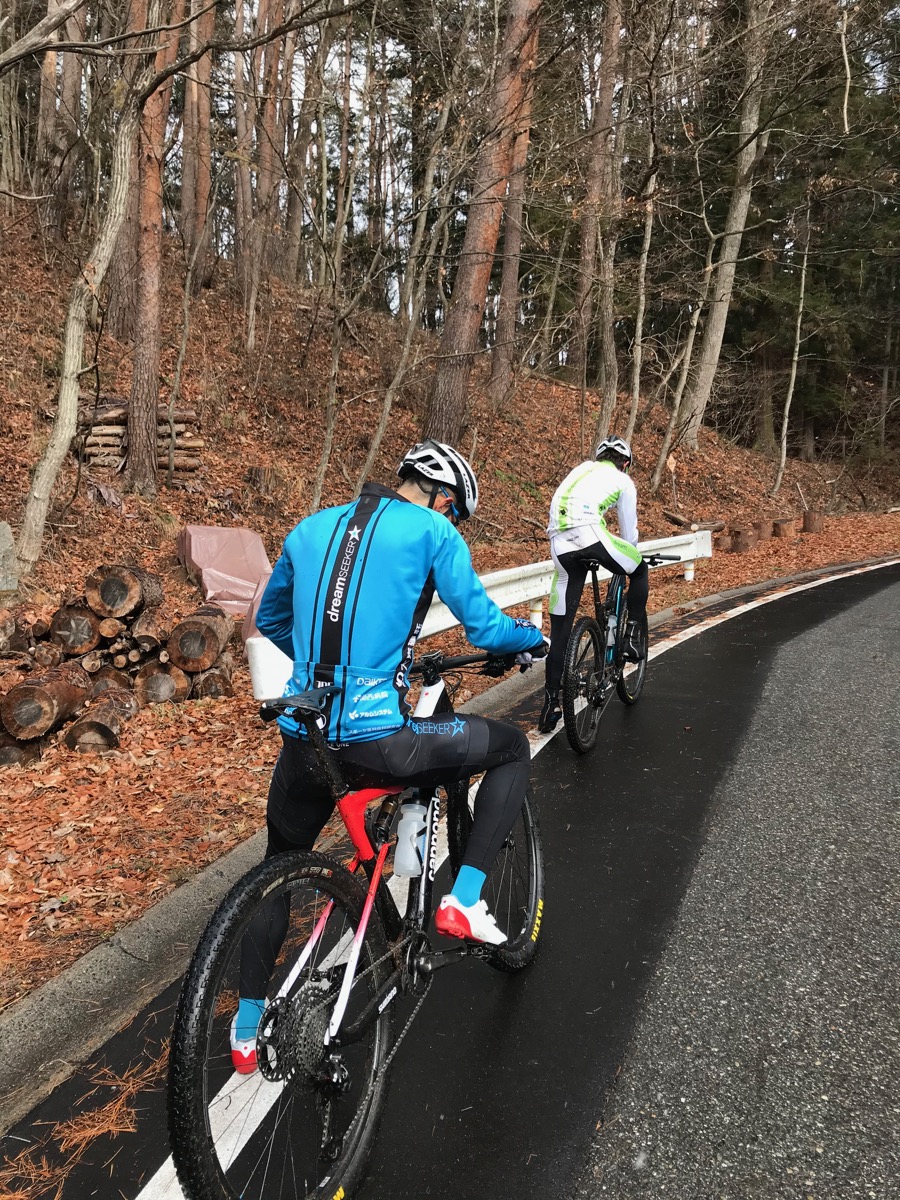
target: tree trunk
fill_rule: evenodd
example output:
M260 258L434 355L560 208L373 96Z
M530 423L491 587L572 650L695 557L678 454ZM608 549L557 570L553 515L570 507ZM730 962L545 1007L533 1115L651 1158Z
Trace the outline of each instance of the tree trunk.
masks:
M786 463L787 439L790 409L795 385L799 355L804 307L809 246L811 233L810 210L811 204L808 198L805 212L806 232L801 267L798 302L790 376L782 416L779 463L771 494L774 498L780 488Z
M491 357L491 397L495 409L501 410L513 393L516 356L516 332L518 321L520 266L527 163L533 95L533 75L529 75L526 82L519 123L513 146L508 194L504 222L503 260L494 345ZM535 26L528 46L523 50L526 60L535 61L537 54L537 30Z
M90 709L67 729L64 740L68 748L83 753L92 753L116 748L120 743L121 728L138 710L138 701L132 691L119 688L110 688L102 693L102 698L95 700Z
M166 642L171 628L155 607L146 609L139 615L132 625L131 630L131 636L138 647L146 652L156 650Z
M201 56L185 74L183 146L183 169L180 213L186 263L193 264L192 277L196 291L209 280L209 245L208 212L211 190L211 152L210 133L211 111L210 91L211 75L211 52ZM192 18L189 37L189 49L194 51L209 43L214 31L215 9L196 0L191 0L190 10Z
M85 582L85 594L88 605L96 613L105 618L118 618L136 614L146 608L153 609L162 602L162 584L159 576L135 566L114 565L99 567Z
M74 656L88 653L99 645L101 639L100 618L88 607L80 605L67 605L57 610L51 621L50 637L53 642L64 649L67 654Z
M716 240L711 236L708 242L704 272L699 295L692 306L688 332L683 349L680 353L681 365L670 416L650 484L650 493L655 494L660 484L670 451L683 430L679 425L685 386L690 368L696 332L701 314L704 310L709 289L712 272L712 258Z
M92 699L111 689L121 689L128 690L133 687L133 681L126 671L120 670L108 665L102 667L91 676L92 685L91 694Z
M686 399L687 422L683 442L690 449L697 449L699 432L710 396L724 336L740 250L754 183L754 171L766 148L769 133L759 133L759 121L765 74L765 63L771 31L768 24L773 0L748 0L748 6L744 87L739 121L735 176L724 233L721 242L714 283L696 376Z
M203 698L218 698L232 696L234 692L232 681L234 663L231 654L226 651L216 660L210 668L195 675L191 684L190 698L194 699Z
M170 82L157 89L145 104L139 137L139 240L135 331L131 396L128 413L128 444L125 489L137 495L154 496L157 490L157 463L156 444L159 392L159 371L161 340L161 316L160 309L163 197L162 171L166 121L171 87ZM155 70L162 71L175 60L178 48L178 33L169 33L156 55ZM176 26L183 15L184 0L175 0L171 15Z
M637 276L637 303L634 339L632 347L631 396L628 424L624 436L629 443L634 433L639 405L643 351L643 325L646 308L646 276L653 229L657 173L654 167L649 179L644 204L644 231ZM648 159L654 165L656 151L652 131L648 136Z
M19 741L4 730L0 729L0 765L19 765L38 761L42 758L43 744L40 740L26 741Z
M186 699L189 694L191 681L186 673L171 663L164 664L152 659L141 667L134 679L134 691L140 706L169 702L177 703Z
M186 671L197 672L208 670L219 657L227 645L234 630L234 622L231 616L217 606L210 604L201 607L174 627L166 644L172 664Z
M534 63L525 55L537 28L541 0L511 0L492 100L488 132L479 149L458 270L442 337L442 356L438 363L424 429L425 435L450 443L458 442L464 424L470 372L477 346L502 213L502 203L510 170L513 141Z
M90 696L91 688L90 676L77 663L69 662L35 676L11 689L0 702L0 717L7 731L19 740L29 740L40 737L55 728L68 717L79 711Z
M51 495L64 459L76 430L79 388L88 305L99 291L126 213L132 151L138 125L138 112L135 104L129 103L121 114L113 147L111 179L108 206L86 265L77 278L71 292L65 328L60 376L59 403L48 443L32 477L17 545L17 558L23 575L30 574L40 554Z
M617 82L622 22L622 13L619 0L607 0L604 17L600 69L601 73L591 126L590 150L583 208L580 219L581 237L575 304L576 333L571 356L571 367L582 379L586 378L589 339L593 323L594 293L597 280L596 262L602 231L615 216L618 208L618 197L613 196L613 104ZM608 269L602 285L609 286Z

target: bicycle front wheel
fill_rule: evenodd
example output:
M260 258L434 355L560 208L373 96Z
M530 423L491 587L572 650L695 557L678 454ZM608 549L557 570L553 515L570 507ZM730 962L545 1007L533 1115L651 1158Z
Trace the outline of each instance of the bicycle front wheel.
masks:
M566 647L562 687L562 707L565 731L570 745L577 753L584 754L592 749L597 740L603 704L602 690L605 648L598 623L593 617L582 617L575 624Z
M616 688L620 700L627 705L634 705L639 698L644 684L647 666L648 638L648 623L645 615L641 623L641 634L643 657L637 662L626 662L617 682ZM620 631L620 647L624 638L624 626L627 614L623 614Z
M527 793L521 810L491 869L481 894L501 929L507 933L507 941L501 946L484 945L482 954L486 962L497 970L514 973L529 965L537 953L544 906L544 858L536 806L533 798ZM460 869L473 822L472 804L466 784L453 784L448 790L447 811L447 831L449 856L454 877Z
M390 1018L372 1003L389 973L388 949L376 912L370 915L345 1016L335 1040L326 1036L366 897L362 887L341 865L320 854L276 855L237 882L210 920L186 975L175 1019L170 1055L168 1094L170 1143L179 1181L187 1200L286 1200L347 1194L361 1176L372 1144L386 1089L385 1065L390 1046ZM231 1066L230 1029L240 995L263 991L267 1002L256 1041L257 1071L238 1075ZM340 1035L357 1021L352 1041L345 1045Z

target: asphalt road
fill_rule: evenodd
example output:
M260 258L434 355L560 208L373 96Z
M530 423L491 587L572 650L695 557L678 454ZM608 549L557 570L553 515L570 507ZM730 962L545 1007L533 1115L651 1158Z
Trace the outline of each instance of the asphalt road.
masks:
M890 567L833 581L751 610L677 646L651 664L645 693L636 708L609 707L596 751L578 759L558 736L536 756L533 775L542 820L548 876L540 958L523 977L502 977L474 960L441 974L397 1058L381 1132L360 1197L370 1200L431 1196L454 1200L491 1196L544 1200L645 1196L680 1198L813 1197L817 1200L900 1197L898 993L898 712L900 708L900 568ZM51 1127L108 1099L97 1072L147 1066L167 1036L175 984L3 1140L5 1156L36 1147ZM133 1131L96 1140L64 1180L62 1200L119 1196L134 1200L166 1156L162 1093L158 1081L136 1091ZM61 1177L68 1161L51 1141L49 1165ZM537 716L533 699L518 714Z

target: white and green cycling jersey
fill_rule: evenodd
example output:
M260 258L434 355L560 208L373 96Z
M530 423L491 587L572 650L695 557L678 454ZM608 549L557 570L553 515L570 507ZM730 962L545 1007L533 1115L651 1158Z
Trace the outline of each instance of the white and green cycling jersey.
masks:
M551 538L557 534L579 528L600 526L605 530L604 515L615 503L619 522L619 539L635 547L638 536L635 486L631 478L608 461L596 462L590 459L573 468L558 487L551 502L548 532Z

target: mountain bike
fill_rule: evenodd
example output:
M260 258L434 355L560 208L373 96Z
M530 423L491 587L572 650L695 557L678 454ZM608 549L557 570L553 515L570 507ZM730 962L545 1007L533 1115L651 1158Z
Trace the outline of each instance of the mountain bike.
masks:
M264 720L288 712L306 728L355 851L346 865L334 855L314 852L278 854L248 873L232 888L210 920L191 961L178 1003L171 1044L168 1091L170 1145L179 1180L186 1200L299 1200L302 1196L344 1200L363 1175L385 1099L390 1065L440 968L473 956L499 971L518 972L535 958L542 921L544 879L543 852L534 800L529 796L489 875L482 895L508 937L502 946L450 941L435 944L430 928L434 883L441 859L439 820L445 811L448 855L454 874L460 867L473 820L469 785L462 782L415 797L426 806L425 827L418 840L422 871L408 880L387 879L397 811L413 789L391 786L350 791L320 729L326 699L339 689L324 687L262 705ZM510 663L486 654L449 657L435 651L416 660L410 672L423 682L414 716L453 720L452 697L466 668L476 667L499 677ZM257 1072L239 1075L232 1070L229 1034L238 999L242 952L264 958L269 984L256 1042ZM399 1036L393 1037L395 1009L409 1010ZM406 891L403 913L396 900Z
M601 717L614 691L627 706L637 703L644 685L647 666L648 628L645 613L640 634L643 645L643 657L635 664L624 658L625 631L627 612L625 601L627 576L623 573L613 573L608 583L605 600L601 600L597 573L601 564L595 560L586 564L591 574L595 614L579 618L573 628L566 646L563 671L561 703L565 731L570 745L577 753L584 754L592 749L598 737ZM643 556L649 567L680 560L677 555L650 554Z

